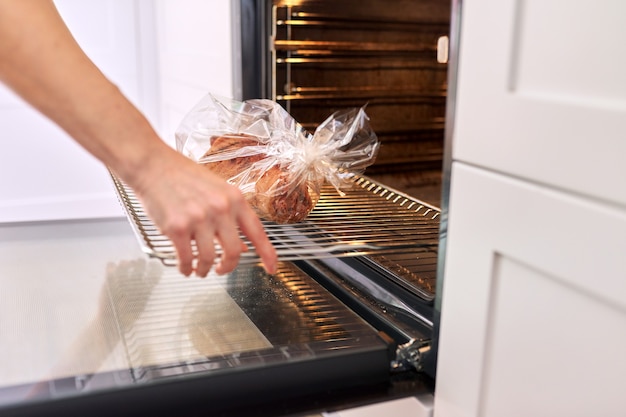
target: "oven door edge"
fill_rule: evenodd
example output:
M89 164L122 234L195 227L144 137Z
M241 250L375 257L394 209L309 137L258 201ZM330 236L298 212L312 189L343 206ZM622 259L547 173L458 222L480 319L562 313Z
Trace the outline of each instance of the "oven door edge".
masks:
M455 112L457 89L458 63L459 59L462 5L463 0L452 0L451 11L451 20L449 40L448 71L448 93L446 99L445 129L444 134L444 147L440 228L438 252L435 298L434 302L432 344L431 349L425 357L423 362L424 370L431 378L436 378L437 358L442 299L443 295L443 281L445 265L447 235L451 177L453 134L455 118Z
M233 75L233 98L240 101L244 101L250 99L269 98L271 89L271 75L267 69L271 54L268 39L272 36L270 32L272 11L271 3L264 0L231 0L231 15L233 43L232 47Z

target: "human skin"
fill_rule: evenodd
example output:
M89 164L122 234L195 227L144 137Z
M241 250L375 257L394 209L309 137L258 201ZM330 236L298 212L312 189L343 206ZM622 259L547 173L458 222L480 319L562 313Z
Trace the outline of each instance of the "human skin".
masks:
M162 141L145 117L95 65L84 53L67 28L51 0L0 0L0 80L34 107L61 127L78 143L108 167L134 190L149 215L164 235L170 238L176 249L180 272L185 275L206 276L216 261L215 242L219 243L223 252L215 267L215 273L222 274L230 272L237 266L242 252L248 249L239 236L239 230L248 237L269 273L275 273L277 261L276 252L269 240L258 217L245 200L239 190L176 151ZM194 268L192 244L195 240L198 249L197 262Z

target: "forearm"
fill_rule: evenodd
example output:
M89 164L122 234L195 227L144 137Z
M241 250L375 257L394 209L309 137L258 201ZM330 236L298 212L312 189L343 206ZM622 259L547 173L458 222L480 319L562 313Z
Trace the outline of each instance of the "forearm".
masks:
M51 0L0 0L0 79L36 108L64 129L87 150L114 171L132 187L144 204L147 212L164 234L170 238L176 248L181 272L186 275L191 274L193 257L191 242L195 241L199 252L196 273L205 277L215 260L215 241L219 242L224 251L216 272L225 274L234 268L243 249L239 229L251 239L269 271L275 270L276 254L264 231L261 223L247 203L239 190L167 146L157 135L145 118L98 69L83 52L68 30Z
M140 166L148 167L151 156L157 157L168 148L158 137L145 118L139 112L100 71L83 52L65 26L51 0L0 0L0 79L17 93L60 126L87 150L130 182L139 182Z

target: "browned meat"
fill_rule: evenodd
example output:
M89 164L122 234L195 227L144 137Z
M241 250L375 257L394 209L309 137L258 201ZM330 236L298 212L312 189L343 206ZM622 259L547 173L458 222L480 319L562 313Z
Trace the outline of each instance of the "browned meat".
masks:
M251 175L245 181L254 183L254 192L243 193L250 204L262 218L279 223L293 223L301 221L308 216L315 204L306 181L299 181L290 174L288 167L284 167L276 163L266 170L254 172L252 164L266 159L267 155L260 153L255 155L236 157L222 161L205 163L206 167L226 180L231 180L239 174L249 170ZM259 142L256 138L246 135L230 135L212 138L211 147L204 157L251 146L258 146ZM234 180L235 185L241 185Z

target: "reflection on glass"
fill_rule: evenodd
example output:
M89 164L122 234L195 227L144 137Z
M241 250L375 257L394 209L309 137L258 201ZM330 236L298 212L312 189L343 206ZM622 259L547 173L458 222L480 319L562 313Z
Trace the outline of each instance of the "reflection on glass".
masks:
M98 292L91 290L92 316L73 336L46 375L38 379L19 384L0 386L0 406L13 403L79 395L84 393L148 382L164 378L245 368L311 361L321 357L336 357L352 348L362 351L363 347L382 347L382 343L373 329L292 263L282 263L277 274L269 275L259 266L240 267L228 276L211 274L206 279L184 278L173 268L165 267L158 261L141 258L110 263L106 267L106 277ZM55 338L55 329L50 329L50 337Z

